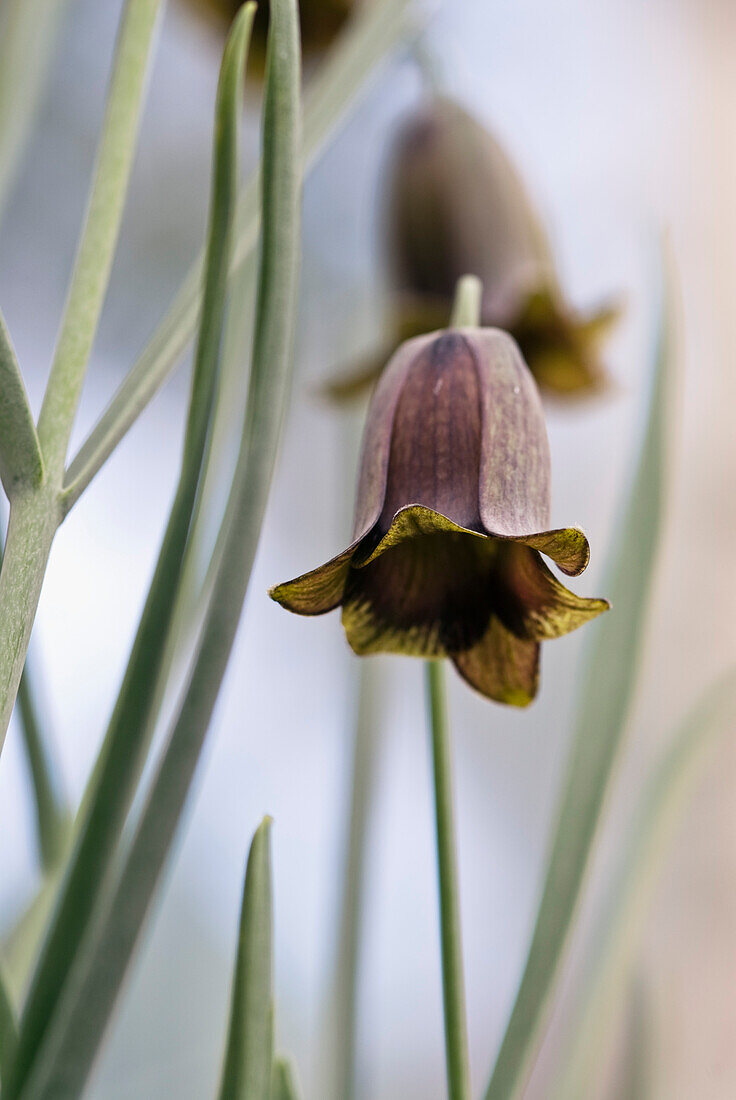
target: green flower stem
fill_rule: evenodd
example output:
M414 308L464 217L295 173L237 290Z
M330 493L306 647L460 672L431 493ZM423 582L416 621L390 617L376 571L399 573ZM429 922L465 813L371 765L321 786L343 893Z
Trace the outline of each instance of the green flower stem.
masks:
M434 782L441 934L442 968L447 1078L449 1100L470 1100L470 1079L463 970L459 894L453 802L451 759L442 662L429 661L425 664L428 714L431 731Z
M482 292L482 283L475 275L466 275L461 278L457 284L450 322L450 328L469 328L478 327L480 323Z
M69 511L143 410L161 387L186 349L195 328L199 305L202 265L200 258L186 277L168 312L70 465L65 478L64 511ZM305 172L315 163L329 136L345 117L369 75L390 50L406 37L411 26L408 13L411 0L374 0L355 21L354 28L344 33L339 44L313 81L306 96L302 161ZM231 275L245 264L256 264L260 213L258 172L243 188L237 215L236 241L231 264Z
M463 968L458 875L454 818L450 740L445 694L443 667L441 661L428 661L425 666L428 716L431 732L434 782L441 939L443 995L447 1078L449 1100L470 1100L470 1079ZM450 324L453 328L476 327L479 323L482 286L476 276L463 276L457 285Z

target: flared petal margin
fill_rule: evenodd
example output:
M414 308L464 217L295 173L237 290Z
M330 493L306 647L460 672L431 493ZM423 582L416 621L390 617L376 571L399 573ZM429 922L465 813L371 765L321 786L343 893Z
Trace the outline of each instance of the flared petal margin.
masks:
M544 563L540 553L546 553L569 573L580 573L588 561L588 543L582 531L571 528L510 537L467 529L423 505L410 505L397 511L388 531L377 541L369 534L320 567L270 590L271 597L287 609L303 615L321 615L342 605L342 620L349 646L360 656L384 652L424 658L450 658L464 679L488 699L516 706L527 706L536 695L539 678L539 645L542 640L561 637L609 608L606 600L578 597L558 581Z
M358 539L339 555L313 570L269 589L269 597L287 610L305 616L315 616L325 614L339 607L343 599L352 558L360 544Z

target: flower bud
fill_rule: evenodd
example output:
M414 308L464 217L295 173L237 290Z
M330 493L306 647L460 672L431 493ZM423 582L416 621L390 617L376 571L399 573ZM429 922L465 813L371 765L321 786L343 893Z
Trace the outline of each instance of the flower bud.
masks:
M388 226L392 278L396 294L397 326L403 336L419 334L422 312L431 323L441 308L447 317L457 280L468 271L478 276L485 286L482 324L503 328L514 336L539 386L549 391L567 394L598 389L605 379L597 355L600 338L616 315L610 306L587 317L578 316L566 303L556 274L548 239L517 171L495 138L461 107L447 99L437 98L410 119L396 141L389 199Z
M374 393L364 433L353 538L346 550L319 568L273 589L270 596L289 610L304 615L321 614L340 606L348 642L358 655L387 652L431 658L449 656L462 676L483 695L501 702L525 706L537 693L540 640L564 635L608 608L604 600L580 598L565 588L543 563L544 553L564 572L575 576L586 567L590 552L585 534L577 528L549 530L550 456L542 409L536 385L513 340L500 330L450 329L407 341L389 363Z

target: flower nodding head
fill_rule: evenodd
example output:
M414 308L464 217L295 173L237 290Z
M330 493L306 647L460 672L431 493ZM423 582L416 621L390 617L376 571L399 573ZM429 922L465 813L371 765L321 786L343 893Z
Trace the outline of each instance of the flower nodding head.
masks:
M395 296L396 329L401 340L446 324L456 283L466 271L478 275L485 287L481 323L502 328L513 335L541 389L564 396L600 389L606 380L598 358L600 341L618 314L610 305L586 317L578 315L566 301L559 284L547 237L519 174L498 142L464 109L448 99L436 98L408 120L395 143L389 188L388 245Z
M512 338L496 329L457 328L410 340L399 349L386 369L373 395L364 436L353 537L346 550L318 569L271 589L271 596L289 610L306 615L321 614L340 606L348 642L357 654L391 652L430 658L449 657L469 684L491 699L517 705L527 705L537 692L540 641L564 635L608 608L604 600L579 598L562 585L543 562L544 553L566 574L579 574L588 563L587 537L578 528L549 529L550 459L544 419L536 385Z

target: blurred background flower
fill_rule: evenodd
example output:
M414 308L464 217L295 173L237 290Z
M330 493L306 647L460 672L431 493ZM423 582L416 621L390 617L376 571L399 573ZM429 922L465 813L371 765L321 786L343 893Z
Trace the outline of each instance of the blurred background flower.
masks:
M301 29L304 56L308 59L324 50L330 43L346 22L352 11L358 7L362 0L304 0L300 5ZM184 0L224 35L241 4L239 0ZM254 24L253 41L253 56L257 72L262 70L265 60L265 47L269 13L268 0L263 0L259 5Z
M624 291L627 313L606 347L607 367L616 384L612 398L550 411L553 523L571 516L585 527L597 554L584 592L595 592L631 466L649 380L655 229L667 222L680 266L684 307L681 423L668 522L639 701L590 885L602 883L648 760L699 689L734 657L736 521L736 439L733 434L736 256L724 243L736 239L734 7L724 2L499 1L452 0L431 24L429 41L448 75L448 92L494 133L517 165L551 238L560 277L577 310ZM309 397L332 365L363 353L393 297L383 284L378 195L386 178L387 137L424 94L414 62L393 58L307 183L299 374L289 431L243 625L185 838L89 1095L98 1100L208 1095L220 1057L245 851L263 811L273 813L279 1044L294 1052L307 1096L322 1096L322 1042L345 815L347 757L355 663L334 624L286 617L266 597L267 584L327 555L347 533L350 518L334 506L353 486L342 456L361 428L357 410L337 415ZM482 1088L504 1025L528 944L569 729L583 631L549 647L545 688L524 715L500 713L459 686L450 690L456 736L460 859L474 1086ZM79 797L116 692L156 550L177 464L187 386L182 372L149 410L58 534L35 633L67 786ZM367 1099L440 1100L444 1081L433 852L420 670L409 661L379 665L383 689L379 796L372 810L358 1056ZM736 1086L732 980L736 921L735 741L718 758L687 820L647 932L640 968L652 1052L652 1096L730 1100ZM165 308L203 237L217 54L199 21L170 4L162 30L122 242L75 438L81 440ZM35 132L0 227L0 298L38 408L85 199L120 4L75 0L70 8ZM3 836L0 913L7 924L35 888L33 835L18 737L10 736L0 775ZM544 1098L556 1051L553 1032L528 1095ZM247 165L254 163L255 118L245 138Z

